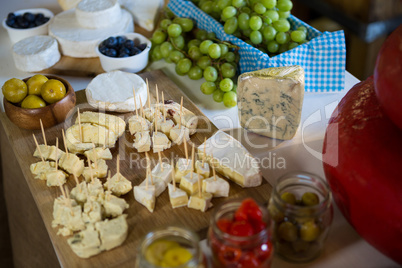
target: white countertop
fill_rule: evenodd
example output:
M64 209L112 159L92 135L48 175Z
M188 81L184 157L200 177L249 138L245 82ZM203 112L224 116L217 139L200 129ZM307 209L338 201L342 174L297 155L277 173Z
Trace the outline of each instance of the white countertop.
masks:
M358 80L346 71L345 90L338 93L305 93L301 125L294 139L276 144L273 140L252 134L246 136L255 145L259 148L245 144L252 154L264 161L263 176L272 184L281 175L291 171L305 171L315 173L323 177L323 170L320 158L323 138L328 120L337 104L346 93ZM362 239L346 221L339 211L335 207L334 219L323 254L315 261L304 264L296 264L285 262L275 256L272 267L331 267L335 268L342 267L368 268L373 267L400 267L396 263L378 251ZM182 77L175 74L174 65L159 61L151 65L148 69L162 69L203 112L219 129L239 129L239 122L236 108L227 109L221 104L215 103L210 96L203 95L200 90L201 81L193 81L187 77ZM12 77L24 78L32 74L19 71L15 68L11 53L11 43L5 29L1 27L0 32L0 85ZM56 0L22 0L6 1L2 0L0 18L4 19L8 13L19 9L39 7L48 8L56 14L62 10ZM84 89L92 79L88 78L63 76L76 90ZM285 167L278 165L279 162L285 163ZM234 131L236 137L241 131ZM241 135L241 140L244 141L245 136ZM2 94L0 98L2 104Z

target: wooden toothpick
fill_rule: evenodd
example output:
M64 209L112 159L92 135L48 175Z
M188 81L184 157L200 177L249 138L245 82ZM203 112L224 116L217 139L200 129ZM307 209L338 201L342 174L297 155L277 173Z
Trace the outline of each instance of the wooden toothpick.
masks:
M185 151L186 163L187 165L188 159L188 153L187 142L185 138L184 141L184 147Z
M107 186L107 191L111 192L110 191L110 185L109 187L111 176L111 172L109 169L108 174L107 183L108 181ZM108 196L108 201L110 201L110 192Z
M191 164L191 176L190 174L191 179L193 179L194 163L194 144L192 145L192 149Z
M183 96L182 95L180 105L179 117L180 117L179 123L178 127L179 125L179 129L181 129L182 117L183 100Z
M93 153L94 159L95 169L98 170L97 157L97 155L95 151L94 150L94 155ZM95 145L93 142L92 144L95 149Z
M73 176L76 183L76 186L81 194L82 190L79 183L78 179L74 173Z
M78 115L79 130L79 137L80 135L79 139L81 143L83 141L82 132L81 122L80 115L80 110L81 109L77 108L78 113L77 117Z
M138 120L138 114L137 107L136 98L135 89L133 85L133 90L134 102L136 117Z
M140 107L141 117L145 118L144 112L143 109L142 99L140 97Z
M62 129L62 136L65 149L65 151L68 158L68 154L69 155L67 146L66 141L64 129Z
M175 173L174 164L173 157L171 160L172 173L171 174L172 177L173 191L176 191L175 177Z
M158 151L158 155L159 161L161 167L161 171L163 172L163 168L162 161L161 152Z
M148 104L148 108L151 109L150 97L149 86L148 79L146 78L147 93Z
M93 184L94 181L93 174L92 170L91 161L92 160L88 159L88 164L90 172L91 181Z
M199 197L202 198L202 193L201 182L199 170L197 168L197 177L198 185Z
M67 199L66 194L62 185L60 183L59 186L61 190L63 196L65 200Z
M119 161L120 163L120 157L118 153L117 157L117 161L116 165L117 169L117 174L120 174L120 166Z
M58 139L56 136L56 147L55 158L56 172L58 169Z
M165 105L164 96L164 92L162 91L161 95L162 93L162 106L163 112L164 122L166 122L166 112Z
M216 180L216 173L213 161L214 161L213 154L212 152L211 155L212 158L211 159L211 163L214 179L215 182Z
M33 138L38 151L41 159L43 163L44 161L45 163L45 161L41 152L40 148L36 139L35 135L32 133Z
M204 165L206 156L206 137L204 137L204 142L203 155L202 162L202 166L204 169Z
M43 124L41 118L40 120L40 124L43 138L44 143L47 147L47 142L44 129Z

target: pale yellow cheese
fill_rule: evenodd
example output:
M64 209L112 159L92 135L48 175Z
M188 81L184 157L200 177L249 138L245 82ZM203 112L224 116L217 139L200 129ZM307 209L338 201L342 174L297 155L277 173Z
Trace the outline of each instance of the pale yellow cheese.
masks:
M132 189L132 185L131 181L127 180L121 173L116 173L116 174L105 182L104 187L104 188L109 190L114 194L118 196L123 195L127 193Z
M188 196L186 192L177 187L174 189L172 184L168 184L168 189L170 201L172 208L176 208L180 207L187 206L188 202Z
M188 203L188 207L191 208L195 209L200 210L203 212L205 212L208 208L212 206L211 200L213 196L211 193L202 192L202 194L200 198L198 193L191 195Z
M184 190L187 194L191 195L199 191L198 182L198 174L193 172L190 172L181 178L180 185L180 189ZM201 175L200 178L201 179L202 179Z
M147 208L150 212L154 212L155 202L155 186L149 184L148 188L145 186L135 186L134 189L134 194L135 200Z
M91 179L91 171L92 173L93 178L105 178L107 175L108 167L105 160L101 159L98 159L96 165L95 163L91 163L91 170L89 167L85 167L82 174L87 182L89 182Z
M64 169L65 171L78 177L81 175L84 170L84 161L80 159L79 158L79 157L73 154L69 153L70 154L64 154L60 159L59 164L60 168Z

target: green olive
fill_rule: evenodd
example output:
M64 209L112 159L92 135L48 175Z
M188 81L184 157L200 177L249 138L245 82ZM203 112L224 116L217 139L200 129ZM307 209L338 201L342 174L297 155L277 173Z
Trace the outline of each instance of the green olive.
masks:
M295 241L297 238L297 227L293 224L290 222L283 222L279 225L278 229L278 233L279 237L286 241L291 242Z
M317 194L311 192L308 192L304 193L301 200L303 205L306 206L311 206L319 204L319 198Z
M296 198L294 194L289 192L285 192L281 194L281 199L285 202L289 204L294 205L296 204Z
M313 221L308 221L301 226L300 231L300 237L303 241L310 242L311 242L317 239L320 234L320 229L318 225Z

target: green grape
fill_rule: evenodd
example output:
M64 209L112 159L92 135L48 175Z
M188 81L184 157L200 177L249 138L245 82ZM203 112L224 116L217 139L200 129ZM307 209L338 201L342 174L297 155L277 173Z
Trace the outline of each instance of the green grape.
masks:
M230 78L234 77L236 73L236 69L232 64L228 63L223 63L221 66L220 70L222 75L222 77L226 78Z
M280 44L278 51L278 54L285 52L288 50L288 43L283 43L285 44Z
M170 40L173 46L176 48L181 50L184 49L185 43L184 37L181 34L180 36L172 38L170 38Z
M257 16L252 16L249 21L249 25L252 30L255 31L259 30L262 26L262 21L261 17Z
M279 49L279 44L275 41L274 40L270 41L267 45L267 50L271 53L276 53Z
M262 31L262 33L264 40L269 41L274 40L275 37L277 32L274 27L270 26L266 26Z
M236 57L235 53L231 52L229 52L224 56L226 57L224 57L227 62L231 62L235 61L235 57Z
M234 84L232 91L236 93L237 91L237 84Z
M208 54L208 49L213 43L213 41L209 40L205 40L201 42L200 46L200 50L202 54Z
M198 30L196 33L196 38L202 41L207 39L207 35L208 35L207 31L203 30Z
M279 44L281 45L286 43L289 42L290 38L288 34L289 33L282 32L278 32L275 38L275 41Z
M180 73L184 74L188 73L188 72L192 66L192 64L191 60L187 58L182 58L184 59L179 60L176 66L176 71L177 69Z
M208 14L211 13L214 7L214 5L213 1L205 1L200 7L202 11L203 11Z
M250 18L248 14L246 13L240 13L238 17L238 26L241 30L245 30L249 29L249 20Z
M221 51L221 57L225 56L228 52L228 46L224 44L219 44Z
M220 10L224 10L223 9L231 4L231 0L218 0L217 3L218 6Z
M246 2L243 0L232 0L232 5L237 8L240 8L246 5Z
M154 46L152 50L151 57L152 61L157 61L163 58L162 54L160 50L160 45L155 45L157 46Z
M221 91L220 89L216 89L213 93L213 99L214 101L219 103L223 101L223 97L225 93L226 92Z
M196 63L200 68L204 70L205 69L209 66L211 66L212 62L210 58L207 56L203 56L199 58Z
M167 17L171 19L172 19L176 16L175 15L170 9L166 9L164 10Z
M299 43L304 41L306 38L306 33L304 31L300 30L296 30L291 33L291 39L295 42Z
M287 19L290 15L290 11L282 12L283 11L278 11L279 17L281 19Z
M208 54L212 59L216 59L221 57L221 49L219 45L220 44L213 43L215 44L211 44L208 49Z
M290 50L298 46L299 44L295 42L290 42L288 48Z
M237 105L237 95L234 91L231 91L224 93L223 98L223 103L225 106L229 108L234 107Z
M172 37L176 37L180 36L181 32L182 34L182 29L180 25L175 23L173 23L169 25L167 31L169 36Z
M173 23L172 22L170 19L163 19L160 23L160 28L164 29L162 30L167 30L168 26Z
M188 32L192 30L194 26L194 24L192 20L188 18L177 18L177 21L175 18L174 22L179 24L181 27L183 32Z
M167 36L166 33L160 30L157 30L153 33L152 40L155 44L159 44L163 43L166 39Z
M272 20L268 17L263 17L263 21L265 24L263 25L271 25L272 24Z
M177 50L174 50L170 53L169 58L172 62L177 63L179 60L184 58L185 57L183 53Z
M164 59L166 63L173 63L173 61L168 57L170 56L164 58Z
M190 79L194 80L198 80L202 78L203 76L203 72L201 68L197 66L192 66L188 72L187 75L188 75Z
M249 7L245 6L241 8L240 11L240 12L244 13L249 14L251 13L251 9Z
M189 58L195 61L197 61L202 55L202 54L199 47L194 46L192 47L188 50L188 52Z
M301 26L297 28L297 30L305 32L307 35L307 28L303 26Z
M278 20L279 19L279 15L277 11L275 10L268 10L264 13L264 17L265 15L266 17L271 19L271 22L274 22Z
M219 86L220 89L225 92L231 91L233 87L233 81L229 78L224 78L224 79L220 81Z
M173 52L173 47L171 43L167 41L163 42L160 46L160 49L161 53L164 58L167 58L171 52L172 50Z
M207 35L207 39L211 40L216 39L216 34L213 32L208 32Z
M195 39L190 40L187 44L188 49L189 49L194 46L197 47L199 47L200 43L201 45L201 40Z
M213 82L207 82L209 81L202 83L200 88L202 93L208 95L212 94L216 89L216 84Z
M260 15L265 13L266 11L266 10L265 6L261 3L256 3L254 6L253 10L258 14L260 14Z
M218 18L218 22L220 20L222 22L226 22L229 18L224 17L221 13L219 20Z
M228 19L235 16L237 12L237 9L234 7L232 6L229 6L225 7L222 11L222 15L223 17Z
M250 35L250 39L253 44L257 45L261 43L262 43L262 35L260 31L252 31Z
M236 31L237 27L238 24L237 19L236 17L233 17L229 19L225 22L224 27L224 29L225 33L229 34L233 34Z
M215 82L217 80L218 74L218 72L215 67L209 66L204 69L203 75L206 81L213 82Z
M275 7L277 3L277 1L275 0L261 0L261 2L264 6L265 7L268 9L271 9Z
M247 37L250 37L250 35L252 31L251 29L245 29L247 30L242 30L242 34Z
M293 6L292 1L290 0L278 0L276 7L277 7L279 11L286 12L291 10Z
M220 10L219 6L217 2L215 2L211 13L210 14L210 15L215 14L220 14L221 8Z
M277 31L282 32L286 32L290 30L290 24L288 20L284 19L279 19L279 20L272 23L273 26Z

